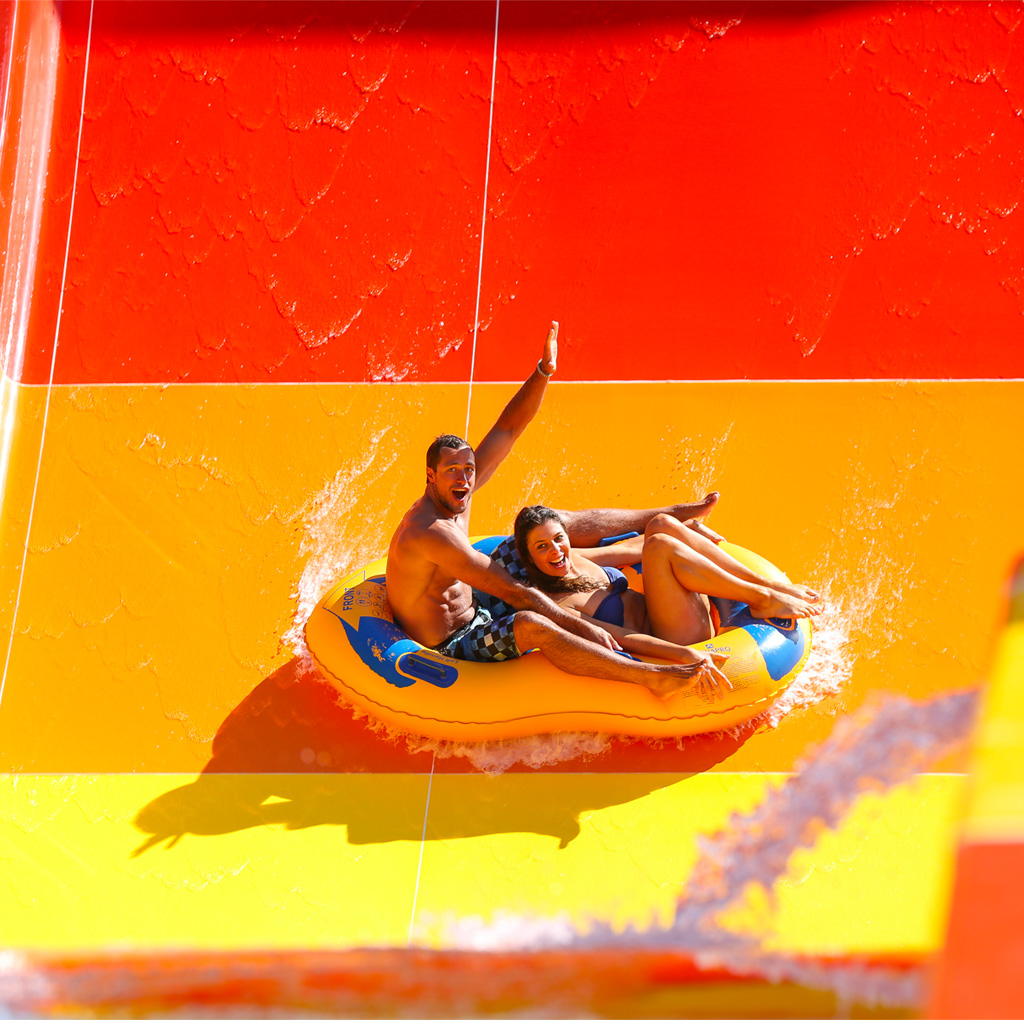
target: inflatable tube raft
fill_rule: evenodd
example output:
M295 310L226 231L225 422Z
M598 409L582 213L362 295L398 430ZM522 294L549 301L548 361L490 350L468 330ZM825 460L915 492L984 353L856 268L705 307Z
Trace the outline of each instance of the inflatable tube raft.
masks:
M695 685L662 700L641 685L569 675L559 670L538 651L501 663L476 663L453 659L414 642L394 623L384 587L385 558L351 574L333 587L314 609L305 627L306 643L317 665L343 696L386 723L415 734L444 739L479 741L567 731L576 731L656 737L684 736L726 729L745 722L767 708L801 671L811 650L811 630L809 620L766 620L753 618L745 604L713 598L720 624L715 638L692 647L696 650L716 650L731 656L723 669L734 689L717 701L700 696ZM723 544L729 553L765 577L782 578L780 571L760 556L735 545ZM476 538L474 546L488 555L504 537ZM633 573L630 586L642 590L642 577Z

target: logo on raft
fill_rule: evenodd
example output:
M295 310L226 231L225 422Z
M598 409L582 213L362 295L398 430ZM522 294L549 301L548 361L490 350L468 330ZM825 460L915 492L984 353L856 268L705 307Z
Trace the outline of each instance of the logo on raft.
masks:
M401 688L408 687L419 681L441 688L448 688L458 679L457 661L422 646L410 638L389 618L382 617L388 610L383 580L370 579L347 591L341 603L342 613L328 609L343 625L350 645L365 665L392 685ZM354 626L349 619L357 620Z

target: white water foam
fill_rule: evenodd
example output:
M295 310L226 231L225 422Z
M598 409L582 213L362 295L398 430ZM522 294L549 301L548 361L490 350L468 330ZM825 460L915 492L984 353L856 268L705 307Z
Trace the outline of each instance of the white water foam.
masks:
M788 715L794 711L810 707L841 692L852 675L854 662L848 655L850 632L850 616L832 602L830 595L823 593L827 610L814 621L811 652L802 671L783 693L755 722L764 729L774 729Z
M431 751L439 758L464 757L478 770L491 775L500 774L518 764L537 769L584 757L591 757L603 753L611 744L611 737L584 733L560 733L513 739L470 743L409 737L410 749Z
M366 512L367 503L358 482L368 472L384 477L393 466L396 454L387 452L382 443L390 430L386 428L367 437L367 446L357 463L340 468L334 478L309 500L302 513L303 534L299 553L305 565L293 595L296 604L292 625L282 638L282 643L302 658L307 655L303 632L305 623L315 606L333 584L362 565L380 557L386 543L378 518Z

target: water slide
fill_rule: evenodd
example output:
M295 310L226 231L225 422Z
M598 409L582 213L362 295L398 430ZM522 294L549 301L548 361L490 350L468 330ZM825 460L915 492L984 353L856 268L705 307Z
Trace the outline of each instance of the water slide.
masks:
M0 581L0 1010L39 1013L261 1009L418 1016L552 1011L611 1016L813 1016L964 1011L956 993L1001 992L999 966L971 966L971 909L999 903L991 880L1019 873L1024 807L1014 756L1023 657L1005 582L1022 548L1024 436L1024 7L1018 3L731 4L470 2L160 3L2 0L2 40ZM474 506L474 533L505 533L520 505L653 507L722 493L708 524L826 594L808 670L768 714L734 732L665 742L578 734L467 746L395 734L340 700L304 654L300 627L330 582L383 553L397 520L422 489L424 449L442 431L479 440L537 360L551 319L561 322L559 365L540 413ZM1003 680L982 716L984 742L969 742L980 683Z

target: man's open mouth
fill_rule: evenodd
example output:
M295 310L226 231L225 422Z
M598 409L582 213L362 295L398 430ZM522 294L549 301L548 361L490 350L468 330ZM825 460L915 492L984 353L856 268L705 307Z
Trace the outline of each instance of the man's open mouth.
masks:
M458 502L464 501L468 495L468 489L453 489L452 494L453 498Z

